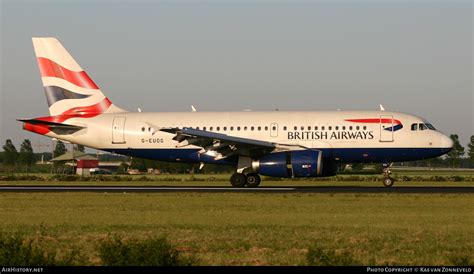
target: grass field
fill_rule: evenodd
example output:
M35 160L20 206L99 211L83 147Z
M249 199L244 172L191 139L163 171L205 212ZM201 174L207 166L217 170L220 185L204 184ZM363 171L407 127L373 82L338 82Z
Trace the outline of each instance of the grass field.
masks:
M145 239L152 236L164 236L186 255L196 257L200 265L305 265L308 248L316 247L353 257L354 261L364 265L453 265L474 263L474 194L330 194L292 193L284 194L248 193L0 193L0 232L24 232L30 238L62 254L75 247L80 251L85 265L98 265L102 263L97 251L98 244L113 235L136 239ZM209 175L196 174L193 178L189 174L175 175L164 174L157 176L119 176L120 181L114 181L113 177L98 177L93 181L35 180L22 180L10 181L0 178L0 185L126 185L149 186L229 186L229 174ZM474 171L467 170L393 170L397 179L394 186L474 186ZM290 180L263 179L262 186L363 186L382 187L380 175L356 175L346 174L331 178Z
M229 179L232 174L197 174L193 176L186 174L138 175L120 175L113 177L108 175L95 177L91 180L84 180L77 176L72 179L77 179L73 181L58 179L45 181L37 180L11 180L3 179L0 173L0 185L99 185L125 185L148 186L230 186ZM447 169L437 170L401 170L393 169L393 175L395 182L394 186L474 186L474 170L451 170ZM344 174L332 177L305 179L278 179L267 177L263 177L261 186L372 186L383 187L381 181L383 176L376 174ZM46 178L51 177L51 174L29 174L41 178Z
M461 261L473 263L474 245L474 195L470 194L302 194L214 193L159 193L149 194L127 193L0 193L0 230L4 232L22 231L44 244L63 252L73 245L79 248L86 259L85 264L96 265L101 263L96 250L97 244L111 233L133 238L145 238L151 236L165 236L184 253L196 256L200 265L301 265L306 263L305 258L308 248L315 245L327 250L334 250L338 253L346 252L361 264L444 265L457 264Z

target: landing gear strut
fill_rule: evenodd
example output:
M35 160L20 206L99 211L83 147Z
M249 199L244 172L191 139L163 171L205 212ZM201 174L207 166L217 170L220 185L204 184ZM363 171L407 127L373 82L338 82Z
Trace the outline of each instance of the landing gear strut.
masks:
M394 183L394 179L390 177L391 173L390 169L391 165L392 164L384 164L382 165L383 169L383 177L384 175L383 183L385 187L391 187Z
M261 181L261 180L260 176L256 173L249 173L246 175L242 173L235 173L231 176L230 181L233 187L258 187Z

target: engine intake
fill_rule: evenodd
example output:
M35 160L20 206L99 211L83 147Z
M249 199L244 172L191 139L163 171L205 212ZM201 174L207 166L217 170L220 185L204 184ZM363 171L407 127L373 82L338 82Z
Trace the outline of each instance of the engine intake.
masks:
M300 177L316 177L322 175L322 152L313 150L299 150L297 151L291 151L271 153L266 155L255 161L253 161L252 166L254 170L263 175L277 177L289 177L293 178Z

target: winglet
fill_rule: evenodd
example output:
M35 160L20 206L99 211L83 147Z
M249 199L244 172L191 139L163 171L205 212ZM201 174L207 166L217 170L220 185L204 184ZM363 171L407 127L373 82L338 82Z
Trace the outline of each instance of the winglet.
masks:
M385 109L382 104L379 104L380 111L385 111Z

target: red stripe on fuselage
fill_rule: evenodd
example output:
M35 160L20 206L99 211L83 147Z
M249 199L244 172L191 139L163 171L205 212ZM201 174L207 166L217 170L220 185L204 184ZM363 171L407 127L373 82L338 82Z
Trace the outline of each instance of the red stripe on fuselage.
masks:
M40 72L42 77L55 77L63 79L76 85L80 87L92 89L100 89L90 78L85 71L78 72L69 70L56 63L53 61L46 58L38 57L37 59L39 64Z
M382 118L369 118L367 119L346 119L344 120L349 122L366 123L385 123L392 124L392 120L394 124L401 124L401 121L394 119Z

